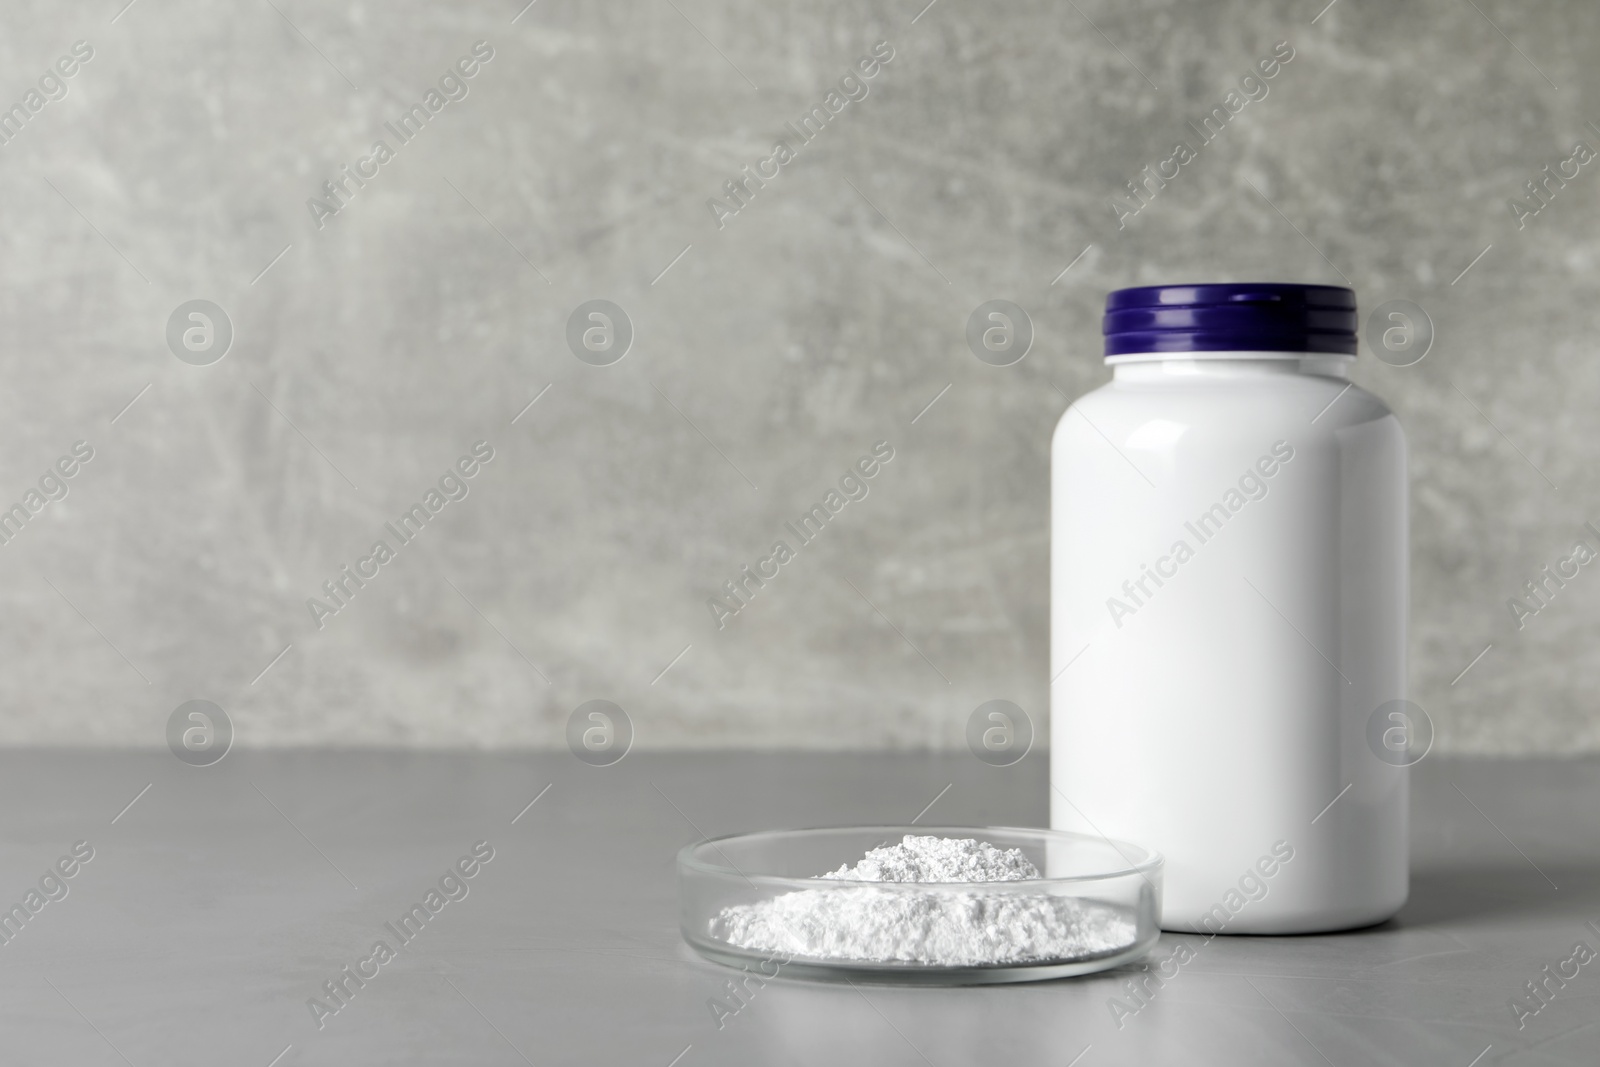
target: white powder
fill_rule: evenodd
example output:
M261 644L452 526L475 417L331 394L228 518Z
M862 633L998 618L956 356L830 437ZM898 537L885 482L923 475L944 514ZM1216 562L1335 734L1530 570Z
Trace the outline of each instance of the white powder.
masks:
M989 843L970 839L949 839L932 836L905 835L901 844L871 849L854 867L845 866L822 876L826 878L878 882L976 882L1021 880L1041 877L1039 871L1018 848L1002 850Z
M944 889L924 892L863 887L801 890L752 904L725 907L713 925L713 936L738 947L791 957L879 962L906 962L938 966L973 966L1081 959L1126 948L1136 940L1134 921L1117 910L1067 897L998 891ZM1010 882L1041 877L1020 849L1001 849L979 840L907 835L900 844L871 850L854 867L844 866L820 877L856 882Z

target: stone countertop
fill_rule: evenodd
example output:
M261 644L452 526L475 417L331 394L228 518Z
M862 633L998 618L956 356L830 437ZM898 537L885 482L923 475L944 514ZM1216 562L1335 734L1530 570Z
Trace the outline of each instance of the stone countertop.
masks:
M1600 958L1563 983L1544 977L1583 944L1600 952L1600 761L1424 760L1414 771L1412 897L1394 922L1337 936L1221 938L1164 935L1161 956L1189 941L1196 956L1131 1015L1113 1010L1133 972L993 988L919 989L771 981L721 1024L708 1005L732 973L692 955L677 935L673 854L704 836L770 827L912 820L960 824L1039 824L1046 816L1046 763L1037 757L1001 770L959 754L634 753L612 767L592 768L565 754L237 751L210 768L187 767L169 754L11 750L0 754L0 907L37 907L0 948L0 1043L5 1063L185 1065L628 1063L685 1067L714 1063L1047 1064L1054 1067L1178 1063L1537 1065L1600 1063ZM455 899L320 1026L306 1002L368 949L478 841L494 850ZM1533 980L1546 980L1546 1001L1527 1000ZM1514 1000L1540 1008L1517 1019Z

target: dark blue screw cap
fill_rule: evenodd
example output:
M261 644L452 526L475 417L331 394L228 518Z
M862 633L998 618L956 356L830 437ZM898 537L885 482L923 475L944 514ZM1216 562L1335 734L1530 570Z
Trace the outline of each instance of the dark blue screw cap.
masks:
M1135 287L1117 290L1108 294L1103 325L1106 357L1128 354L1233 351L1280 351L1355 355L1357 351L1357 314L1355 292L1345 287L1283 283L1219 283Z

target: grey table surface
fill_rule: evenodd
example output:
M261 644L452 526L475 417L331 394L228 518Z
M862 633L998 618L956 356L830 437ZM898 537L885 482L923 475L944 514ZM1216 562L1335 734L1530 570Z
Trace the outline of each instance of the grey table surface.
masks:
M1163 937L1161 955L1187 939L1196 956L1129 1018L1111 1010L1135 971L1006 987L915 989L773 980L720 1022L709 1006L732 972L693 956L676 932L675 850L705 835L782 826L909 821L934 800L925 822L1036 825L1046 816L1046 766L1036 757L1002 770L959 755L633 753L613 767L591 768L565 753L508 755L237 751L210 768L187 767L166 753L0 752L0 909L22 904L43 879L51 894L0 950L0 1064L183 1065L620 1063L688 1067L711 1063L1044 1064L1204 1063L1482 1065L1600 1063L1600 958L1560 984L1545 977L1582 943L1600 949L1600 761L1454 761L1432 756L1414 769L1412 899L1394 922L1350 934L1293 938ZM467 888L321 1025L306 1003L368 948L477 841L494 848ZM94 854L58 883L44 875L81 840ZM1526 1001L1533 980L1545 980L1546 1001ZM1542 1007L1518 1020L1514 999Z

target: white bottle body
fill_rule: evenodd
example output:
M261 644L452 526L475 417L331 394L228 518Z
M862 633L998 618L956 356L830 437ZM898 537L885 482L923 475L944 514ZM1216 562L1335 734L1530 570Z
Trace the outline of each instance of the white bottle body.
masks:
M1382 704L1404 698L1408 573L1406 444L1399 422L1380 400L1349 383L1347 357L1245 352L1116 358L1114 381L1076 401L1062 417L1052 444L1051 731L1052 827L1135 841L1165 855L1163 927L1213 933L1290 933L1349 928L1382 921L1400 909L1408 893L1408 777L1404 761L1385 760L1370 742L1369 722Z

